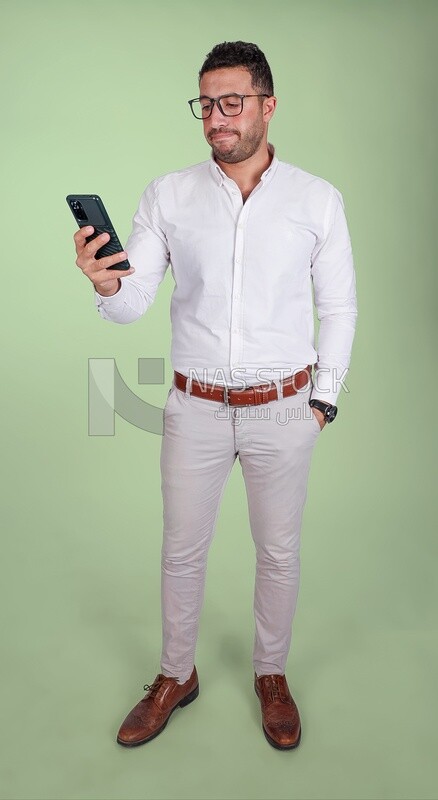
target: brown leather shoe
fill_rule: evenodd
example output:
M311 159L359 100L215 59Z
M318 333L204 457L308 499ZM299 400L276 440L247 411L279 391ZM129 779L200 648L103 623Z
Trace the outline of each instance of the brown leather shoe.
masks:
M195 700L199 693L199 682L195 666L191 675L185 683L181 684L174 678L170 678L160 674L155 679L152 685L145 685L146 695L129 713L120 727L117 738L117 742L122 745L128 747L140 745L156 737L166 726L171 715L176 708L185 706Z
M298 746L301 736L301 727L298 709L290 693L285 675L270 674L258 677L255 673L254 685L256 693L260 700L262 713L262 725L265 736L269 743L277 749L286 750L292 749Z

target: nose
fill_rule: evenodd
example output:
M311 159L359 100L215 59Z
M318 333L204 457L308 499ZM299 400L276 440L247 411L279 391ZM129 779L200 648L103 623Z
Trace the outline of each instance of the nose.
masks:
M212 128L216 128L222 126L227 125L227 118L220 110L217 101L214 101L213 108L211 114L208 120Z

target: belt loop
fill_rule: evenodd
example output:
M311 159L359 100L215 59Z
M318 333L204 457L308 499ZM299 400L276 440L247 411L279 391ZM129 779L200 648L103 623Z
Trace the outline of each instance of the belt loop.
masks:
M187 398L190 397L192 386L192 377L189 373L189 375L186 380L185 394Z
M277 391L277 399L282 401L283 397L283 387L282 382L281 380L277 378L278 379L273 379L273 383L275 384Z

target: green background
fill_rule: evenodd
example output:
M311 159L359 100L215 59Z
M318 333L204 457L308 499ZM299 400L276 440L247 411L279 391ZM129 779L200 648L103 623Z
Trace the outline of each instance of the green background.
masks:
M432 342L436 327L436 56L437 2L101 2L2 2L0 23L2 176L2 337L3 508L1 797L10 800L130 799L355 800L437 798L437 697L435 463L436 367ZM72 237L76 226L64 198L67 193L100 193L124 243L142 191L153 177L209 158L209 150L185 100L196 95L198 70L207 52L220 40L257 41L271 64L279 104L268 136L282 159L329 180L343 193L355 257L359 314L348 385L350 394L342 393L338 421L323 431L314 452L302 538L302 580L287 675L302 715L303 737L298 751L277 752L263 739L252 671L254 550L250 534L243 480L237 461L226 488L210 557L197 657L202 693L193 705L176 713L161 737L131 752L114 743L120 722L159 670L161 631L159 588L162 513L159 467L160 438L117 418L115 436L88 436L88 358L114 358L125 382L139 396L162 407L171 381L169 301L173 283L169 271L148 314L134 325L120 326L101 320L94 306L92 286L76 266ZM166 358L166 385L138 386L137 361L146 357Z

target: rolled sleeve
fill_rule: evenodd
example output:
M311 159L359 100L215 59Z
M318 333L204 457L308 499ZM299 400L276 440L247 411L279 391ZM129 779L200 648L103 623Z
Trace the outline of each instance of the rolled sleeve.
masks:
M102 319L122 324L133 322L143 316L154 301L157 290L165 275L169 262L169 252L165 234L158 223L156 213L156 182L152 182L146 189L141 197L138 208L133 218L132 230L125 247L131 266L135 268L135 273L120 278L121 286L118 292L109 297L104 297L95 291L95 304Z
M345 215L342 194L332 185L327 206L325 228L326 232L322 240L318 241L312 254L311 269L314 291L314 300L320 322L317 353L317 361L311 398L335 404L349 367L357 317L356 281L350 236Z

